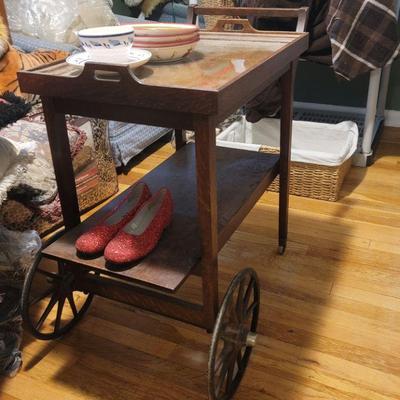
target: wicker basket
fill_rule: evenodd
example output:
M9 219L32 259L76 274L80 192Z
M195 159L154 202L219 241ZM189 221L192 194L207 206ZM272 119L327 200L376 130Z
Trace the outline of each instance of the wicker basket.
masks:
M342 164L338 166L327 166L316 164L297 162L291 162L291 166L289 188L289 193L293 195L312 198L329 201L337 201L343 181L351 166L352 161L351 157ZM271 154L279 154L279 148L262 145L258 151ZM279 177L278 175L268 189L275 192L279 192Z
M201 7L234 7L235 5L234 1L232 0L199 0L197 4ZM205 23L205 27L207 30L213 28L218 20L224 18L224 16L204 16Z

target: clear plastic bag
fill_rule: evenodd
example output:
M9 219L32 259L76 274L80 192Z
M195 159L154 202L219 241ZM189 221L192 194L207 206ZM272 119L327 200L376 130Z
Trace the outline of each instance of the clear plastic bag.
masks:
M20 347L22 335L22 320L19 307L23 280L28 269L31 267L36 256L41 247L41 240L38 234L34 231L17 232L9 230L0 225L0 375L12 377L18 372L22 363L22 356L20 351Z
M22 355L20 349L22 334L22 320L19 316L5 323L0 325L0 375L10 377L14 377L19 370L22 364Z
M119 24L112 11L112 0L33 0L6 0L6 5L11 31L21 33L26 35L53 42L76 44L79 42L76 33L78 30L89 27L112 25Z
M35 257L41 246L41 240L36 231L30 230L23 232L11 231L0 225L0 286L4 286L10 282L15 282L23 279L25 273L32 264Z

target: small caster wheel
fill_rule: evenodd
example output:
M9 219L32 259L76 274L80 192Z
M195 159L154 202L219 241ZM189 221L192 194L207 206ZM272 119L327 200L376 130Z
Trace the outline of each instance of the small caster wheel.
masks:
M32 335L38 339L47 340L57 339L72 329L79 321L87 311L93 298L93 294L84 295L84 293L77 291L74 287L77 271L77 269L64 263L52 261L43 257L39 252L34 262L25 279L22 292L21 308L23 320L25 325Z
M284 254L286 249L286 245L280 245L278 248L278 253L279 255L283 255Z
M245 269L236 275L229 287L223 301L217 317L211 344L209 359L208 379L209 383L209 400L226 400L231 399L237 390L243 377L253 349L256 343L256 333L258 321L260 302L260 289L257 275L253 269Z

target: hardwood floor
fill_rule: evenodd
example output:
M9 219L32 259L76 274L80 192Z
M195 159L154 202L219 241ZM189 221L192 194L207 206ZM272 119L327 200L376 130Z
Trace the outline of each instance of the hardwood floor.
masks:
M222 295L234 274L248 265L254 267L260 275L262 290L260 333L247 373L235 399L248 400L400 400L400 129L386 129L374 165L367 169L353 168L344 184L341 198L336 204L297 197L291 197L289 240L286 256L277 256L277 194L266 193L220 253L220 291ZM56 342L40 342L26 334L23 345L24 367L16 378L2 382L0 398L4 400L103 400L206 399L207 356L210 336L197 328L97 298L85 318L71 334ZM168 144L137 166L127 175L120 177L121 184L131 183L163 160L173 151ZM197 299L201 291L198 279L192 278L182 287L181 294Z

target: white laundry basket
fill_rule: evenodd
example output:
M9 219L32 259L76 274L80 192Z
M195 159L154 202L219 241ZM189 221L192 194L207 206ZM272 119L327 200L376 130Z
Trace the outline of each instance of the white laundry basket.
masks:
M302 121L293 121L290 184L290 194L331 201L337 201L344 178L351 167L351 159L357 148L358 128L354 122L348 121L334 125ZM256 123L249 123L244 118L232 125L217 135L217 145L227 147L238 148L269 153L279 153L280 121L275 119L264 119ZM279 191L279 175L268 189L274 191Z

